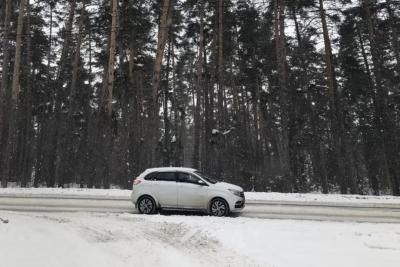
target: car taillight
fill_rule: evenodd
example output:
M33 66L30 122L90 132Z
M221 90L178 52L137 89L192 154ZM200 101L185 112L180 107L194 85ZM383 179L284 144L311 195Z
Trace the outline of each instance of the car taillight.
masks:
M134 178L133 185L137 185L141 183L143 181L139 178L136 178L135 180Z

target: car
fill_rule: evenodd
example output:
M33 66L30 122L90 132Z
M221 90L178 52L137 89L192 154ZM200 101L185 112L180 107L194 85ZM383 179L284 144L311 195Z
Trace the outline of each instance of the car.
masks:
M153 214L160 210L180 210L203 211L214 216L227 216L231 213L241 211L245 205L245 198L243 189L235 185L223 182L219 182L207 176L196 169L179 167L163 167L161 168L151 168L146 170L142 173L133 181L131 197L132 202L141 214Z

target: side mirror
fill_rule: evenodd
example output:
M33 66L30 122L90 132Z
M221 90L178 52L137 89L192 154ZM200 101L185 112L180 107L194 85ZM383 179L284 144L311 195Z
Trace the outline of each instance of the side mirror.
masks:
M198 183L198 185L204 186L208 186L209 185L202 180L199 180Z

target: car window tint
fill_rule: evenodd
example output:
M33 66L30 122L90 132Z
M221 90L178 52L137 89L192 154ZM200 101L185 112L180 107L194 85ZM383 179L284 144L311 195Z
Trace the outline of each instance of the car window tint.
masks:
M160 181L175 181L175 172L159 172L157 175L157 180Z
M190 182L195 183L199 183L199 181L200 179L193 175L190 175L189 183Z
M189 180L190 179L190 175L186 173L178 173L178 177L180 182L185 182Z
M186 173L178 173L179 179L179 181L183 182L192 183L198 183L199 181L199 180L196 176Z
M147 180L156 180L157 174L157 172L152 172L154 173L151 173L147 175L146 175L144 179Z

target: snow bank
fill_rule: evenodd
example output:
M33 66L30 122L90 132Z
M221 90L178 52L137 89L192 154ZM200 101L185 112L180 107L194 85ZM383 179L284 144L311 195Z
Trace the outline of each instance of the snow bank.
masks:
M49 196L72 197L77 197L88 198L92 197L107 198L127 198L130 196L131 190L113 189L98 189L76 188L0 188L0 196L10 195L15 196Z
M304 194L298 193L278 193L270 192L272 193L258 192L246 192L245 195L248 200L257 201L280 201L303 202L317 202L330 203L328 202L337 203L369 203L396 204L400 204L400 197L390 196L378 196L356 195L325 194L313 193L308 193Z
M238 266L255 266L252 260L222 247L218 248L215 242L202 235L190 236L191 231L181 224L163 224L147 220L142 216L121 216L113 214L91 213L56 214L34 213L16 213L0 211L0 217L5 217L10 221L6 224L0 223L0 254L1 266L14 267L22 267L26 266L35 267L86 267L90 266L103 267L123 267L134 266L165 267ZM191 243L187 242L186 235L191 238Z

